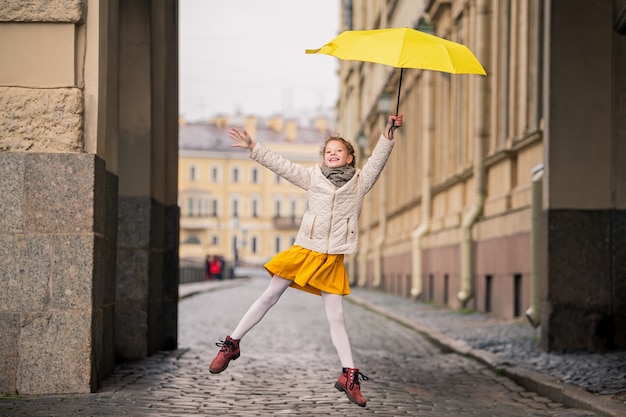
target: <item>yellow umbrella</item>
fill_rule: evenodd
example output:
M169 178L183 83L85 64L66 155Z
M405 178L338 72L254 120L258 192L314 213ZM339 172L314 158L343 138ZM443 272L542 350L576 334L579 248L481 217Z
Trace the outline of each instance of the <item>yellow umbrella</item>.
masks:
M403 68L413 68L433 70L457 74L487 74L473 53L464 45L416 30L408 28L390 28L386 29L351 31L345 31L319 49L306 50L306 54L326 54L345 60L363 61L384 64L401 69L400 82L398 93L398 106L399 102Z

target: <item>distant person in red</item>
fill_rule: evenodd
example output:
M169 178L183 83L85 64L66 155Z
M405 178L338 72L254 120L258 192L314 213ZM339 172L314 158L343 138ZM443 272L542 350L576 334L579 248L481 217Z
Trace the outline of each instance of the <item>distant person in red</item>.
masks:
M219 256L213 255L209 263L209 271L212 279L222 280L223 263Z
M221 348L209 368L211 373L223 372L231 361L240 357L240 341L264 316L289 286L322 297L332 340L343 369L334 387L345 393L349 400L360 406L366 406L366 400L360 392L360 378L368 380L354 365L351 348L344 321L343 296L350 293L348 277L344 264L344 254L352 254L358 251L358 219L365 195L375 183L384 167L395 143L393 136L394 128L402 126L402 115L389 116L387 125L369 159L361 170L355 167L356 157L353 146L343 138L336 136L328 137L321 152L323 163L308 168L288 160L253 140L247 132L233 129L228 134L235 143L231 146L249 150L251 158L287 180L307 191L307 210L303 217L294 245L289 249L274 256L265 266L271 277L268 287L250 307L234 330L224 341L217 343Z

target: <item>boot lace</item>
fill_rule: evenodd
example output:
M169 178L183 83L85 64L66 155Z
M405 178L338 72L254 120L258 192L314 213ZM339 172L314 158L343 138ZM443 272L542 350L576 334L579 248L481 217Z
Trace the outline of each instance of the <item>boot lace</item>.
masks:
M356 372L350 372L349 377L349 389L353 389L355 385L360 385L360 382L359 377L364 381L368 381L370 377L368 377L359 371L354 371Z
M221 347L220 352L228 352L233 350L235 346L234 343L228 340L220 340L220 342L216 342L216 346Z

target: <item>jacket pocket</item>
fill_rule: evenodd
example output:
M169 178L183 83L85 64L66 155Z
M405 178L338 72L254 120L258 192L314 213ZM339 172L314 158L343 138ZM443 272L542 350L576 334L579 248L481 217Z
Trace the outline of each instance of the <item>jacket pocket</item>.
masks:
M345 221L345 234L344 243L349 243L354 241L356 236L355 229L356 225L352 220L352 218L347 218Z
M312 239L313 235L316 217L316 216L308 212L303 216L302 223L302 230L304 235L310 239Z

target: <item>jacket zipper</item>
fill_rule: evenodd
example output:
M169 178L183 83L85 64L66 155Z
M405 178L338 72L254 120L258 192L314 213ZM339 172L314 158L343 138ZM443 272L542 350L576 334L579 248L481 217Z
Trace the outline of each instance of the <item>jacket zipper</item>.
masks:
M326 254L328 254L329 253L331 236L332 224L333 224L334 204L336 195L336 191L333 191L333 195L331 207L331 211L330 220L327 237L327 247Z

